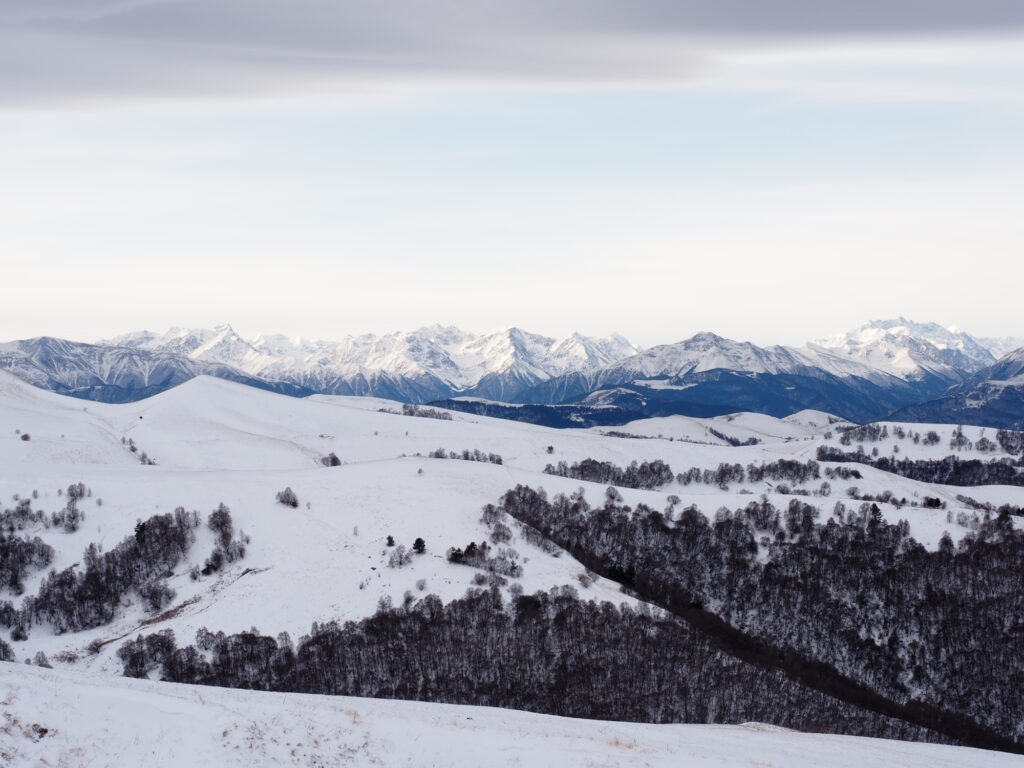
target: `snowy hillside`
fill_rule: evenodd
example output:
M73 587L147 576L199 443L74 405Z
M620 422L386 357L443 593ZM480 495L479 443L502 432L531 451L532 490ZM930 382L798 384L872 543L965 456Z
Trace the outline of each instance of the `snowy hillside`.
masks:
M83 766L95 764L163 768L183 766L442 766L646 766L728 768L756 765L766 768L858 768L887 765L905 768L997 768L1021 765L1021 757L973 749L873 739L806 734L755 724L731 726L655 725L578 720L476 707L229 690L121 679L102 679L76 673L8 664L0 675L0 761L9 766Z
M1024 429L1024 347L1009 353L935 400L909 406L894 414L899 419L960 422L1015 429Z
M676 526L699 519L698 529L716 537L724 510L766 511L775 533L749 537L751 569L794 546L792 510L830 530L859 531L869 518L897 536L911 536L936 557L952 543L987 535L998 506L1024 507L1024 486L988 485L967 488L917 481L868 465L886 459L936 460L953 452L961 459L1017 461L1018 448L979 428L896 424L858 429L824 412L802 411L784 420L752 412L702 419L677 416L637 421L618 429L555 429L362 397L313 396L300 400L203 375L146 400L125 404L91 403L47 392L2 372L0 389L0 510L15 547L0 599L0 625L12 658L113 681L126 670L125 643L170 630L182 653L207 630L233 636L293 637L304 647L326 627L353 633L367 621L401 620L458 604L467 610L489 594L508 610L526 610L519 596L549 593L575 604L587 631L626 632L632 621L662 634L656 659L675 652L690 671L665 681L668 714L631 714L629 719L668 718L675 722L740 722L758 720L897 738L933 738L931 722L895 709L897 717L823 694L797 675L791 678L744 657L719 659L700 633L690 635L661 604L625 586L616 571L594 571L508 511L503 525L482 511L519 485L584 502L607 523L636 525L646 518L600 512L602 503L658 511ZM179 555L99 608L90 602L60 608L59 599L107 557L130 557L164 516L189 523ZM432 700L495 704L565 714L596 712L590 708L558 711L547 699L497 699L450 693ZM1000 732L973 729L970 744L1008 745L1001 734L1015 734L999 710L984 710ZM360 694L408 699L433 696L390 686L357 688ZM821 450L862 453L857 464L814 463ZM726 686L721 705L711 693L688 697L690 685ZM586 465L599 472L622 472L623 482L574 474ZM746 692L766 686L787 705L747 697ZM145 561L111 566L108 574L146 568ZM485 544L484 559L458 559ZM226 703L239 694L202 692ZM109 695L138 690L119 682ZM573 701L603 703L577 691ZM227 514L227 534L213 523ZM494 654L476 656L495 667ZM730 631L755 631L754 623Z
M693 466L714 469L722 462L769 462L778 458L813 459L817 445L838 443L827 415L782 421L755 413L702 421L677 416L629 424L626 433L664 438L629 440L600 434L601 430L558 430L456 413L450 421L397 415L398 404L367 398L316 397L298 400L203 376L147 400L125 405L87 404L33 388L7 374L0 374L0 496L12 507L15 495L50 514L66 502L60 490L82 481L92 494L80 503L86 519L75 533L39 525L30 530L56 549L54 569L74 564L91 541L109 547L131 533L137 520L181 506L205 515L223 501L231 509L236 526L252 538L245 558L210 580L191 581L187 572L214 548L213 534L202 529L190 555L169 581L182 608L165 624L187 639L202 625L235 632L252 626L301 634L315 620L358 618L373 613L381 596L400 602L405 592L436 591L444 600L460 596L473 584L474 570L447 563L445 549L488 536L479 520L481 507L520 482L568 494L582 485L595 502L603 497L604 486L541 473L547 463L595 458L620 464L661 459L679 472ZM89 665L115 672L114 643L95 658L84 653L90 643L133 634L148 617L137 603L121 611L111 626L55 636L40 627L14 649L18 655L74 653ZM772 482L744 483L730 487L670 485L657 490L620 489L627 502L664 506L667 495L678 494L710 516L722 505L743 506L751 493L775 495ZM515 535L508 544L520 553L524 574L519 583L527 591L577 583L583 569L570 558L553 557ZM832 494L843 497L846 486L918 500L931 495L974 516L956 499L960 489L929 486L864 467L861 481L832 480ZM934 549L944 529L961 536L963 529L943 511L881 505L890 520L909 519L914 537ZM403 569L388 568L387 535L408 547L417 536L427 540L428 553ZM457 452L467 449L501 454L503 464L424 458L438 448ZM599 579L587 591L592 598L623 601L617 586ZM1024 489L984 489L975 492L1024 505ZM285 487L293 488L300 504L295 510L277 503L274 496ZM931 456L941 449L904 442L903 452ZM708 428L740 442L756 439L758 443L734 448ZM157 464L145 467L128 447L132 444ZM24 583L31 595L44 573L38 572ZM323 467L319 461L334 453L341 466ZM326 577L329 589L307 589Z

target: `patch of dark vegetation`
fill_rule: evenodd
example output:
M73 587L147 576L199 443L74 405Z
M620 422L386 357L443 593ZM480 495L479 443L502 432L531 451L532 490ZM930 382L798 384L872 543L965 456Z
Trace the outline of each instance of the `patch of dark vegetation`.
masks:
M402 407L402 411L386 408L380 408L379 412L426 418L449 421L453 420L453 416L448 412L432 408L423 407L415 404L405 403Z
M296 494L289 486L276 494L276 501L280 504L294 508L299 507L299 502Z
M587 458L569 465L566 461L546 465L543 473L585 481L638 489L653 489L672 482L675 478L669 465L660 460L639 463L634 461L626 467L620 467L611 462Z
M707 431L713 436L721 440L734 447L750 446L762 443L757 437L749 437L744 440L728 435L710 426Z
M31 625L47 623L58 634L101 626L111 621L128 593L135 590L152 610L160 610L173 596L173 591L160 582L186 554L194 538L194 530L198 525L198 514L179 508L172 514L157 515L136 524L134 535L126 538L109 551L104 552L95 544L90 544L83 556L83 562L59 572L51 571L41 585L37 595L24 597L20 609L8 602L0 605L0 625L13 627L12 639L26 639Z
M547 498L543 492L520 486L506 494L498 509L529 526L567 550L591 571L619 582L636 594L687 620L741 658L779 670L794 680L868 709L946 734L948 738L977 746L1020 751L1024 728L1024 666L1016 648L1024 626L1024 592L1018 586L1024 565L1024 532L1015 530L1007 513L988 518L956 545L945 535L937 551L927 551L910 537L908 523L887 524L877 505L865 503L853 511L837 503L835 516L820 524L817 509L795 498L785 510L777 510L766 498L735 511L721 510L712 522L692 507L669 515L642 505L634 509L606 500L604 507L591 509L580 496Z
M443 459L448 459L470 461L503 465L503 460L500 455L493 453L486 453L477 449L464 449L460 452L452 451L447 451L443 448L439 448L427 454L428 458Z
M522 577L523 567L517 562L518 554L513 550L505 548L499 548L496 554L493 548L485 540L479 543L471 542L463 548L450 547L446 555L448 562L466 565L493 573L514 578Z
M1009 458L985 460L976 459L962 459L953 455L937 460L933 460L886 457L873 457L860 449L855 452L845 452L837 448L819 445L817 456L818 461L857 463L921 482L958 486L1004 485L1024 486L1024 476L1019 469L1024 459L1015 462Z
M342 466L342 461L333 451L326 456L321 458L320 463L324 466L331 467Z
M270 637L255 630L232 635L199 630L194 646L173 648L173 636L142 637L125 644L120 652L126 675L143 676L157 671L167 681L251 689L415 700L502 707L566 716L645 722L729 723L759 721L804 730L837 730L847 733L939 741L943 737L903 722L861 710L792 681L779 671L767 671L722 652L685 623L648 609L581 601L571 587L519 596L506 605L498 589L475 590L445 606L434 594L417 601L410 594L400 607L384 601L376 615L358 622L317 624L295 644L287 634Z
M0 590L7 588L15 595L21 595L24 590L22 580L29 572L47 567L53 561L54 549L37 537L22 537L0 533Z
M1001 429L997 431L997 441L1002 450L1012 455L1016 455L1024 453L1024 432Z
M204 567L200 571L201 575L206 576L221 570L225 564L229 564L244 558L247 546L250 540L244 532L240 531L238 537L234 536L233 520L229 508L222 503L208 516L207 527L215 533L216 542L214 550L204 563Z
M781 459L774 462L757 464L751 463L744 468L740 463L720 463L716 469L706 469L699 467L693 467L676 475L676 481L685 486L696 484L714 485L725 491L732 484L741 484L747 481L756 483L765 482L780 483L784 482L802 484L821 477L819 464L812 460L801 462L794 460Z

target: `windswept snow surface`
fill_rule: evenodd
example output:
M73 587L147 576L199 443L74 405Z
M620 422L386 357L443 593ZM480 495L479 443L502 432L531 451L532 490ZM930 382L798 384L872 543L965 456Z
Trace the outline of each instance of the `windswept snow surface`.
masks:
M800 733L765 725L654 725L580 720L479 707L219 689L120 678L104 679L81 674L8 664L0 666L0 763L6 766L146 766L150 768L178 768L182 766L314 766L324 768L335 766L663 766L667 767L864 768L871 766L899 766L903 768L998 768L1022 765L1022 758L1002 753L919 743Z

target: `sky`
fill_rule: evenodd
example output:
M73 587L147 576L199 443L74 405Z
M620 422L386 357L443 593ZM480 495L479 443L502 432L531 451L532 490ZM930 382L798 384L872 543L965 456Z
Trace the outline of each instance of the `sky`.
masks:
M980 336L1024 336L1019 295L1024 279L1024 4L1016 0L847 2L656 0L406 0L4 0L0 16L0 340L48 334L90 341L131 330L231 323L241 334L282 333L327 338L444 323L480 332L513 325L552 335L621 333L645 347L705 331L759 343L800 343L894 315L954 325Z

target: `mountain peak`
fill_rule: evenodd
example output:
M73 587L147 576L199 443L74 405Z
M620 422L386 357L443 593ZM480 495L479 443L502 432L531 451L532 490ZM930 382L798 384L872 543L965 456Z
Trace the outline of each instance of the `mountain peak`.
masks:
M996 358L987 346L969 335L933 322L916 322L901 316L895 319L873 320L850 331L807 344L807 349L814 351L824 350L831 354L864 363L872 367L904 379L939 378L953 384L993 363Z
M720 336L710 331L701 331L690 337L685 343L694 343L718 345L731 343L733 344L738 343Z

